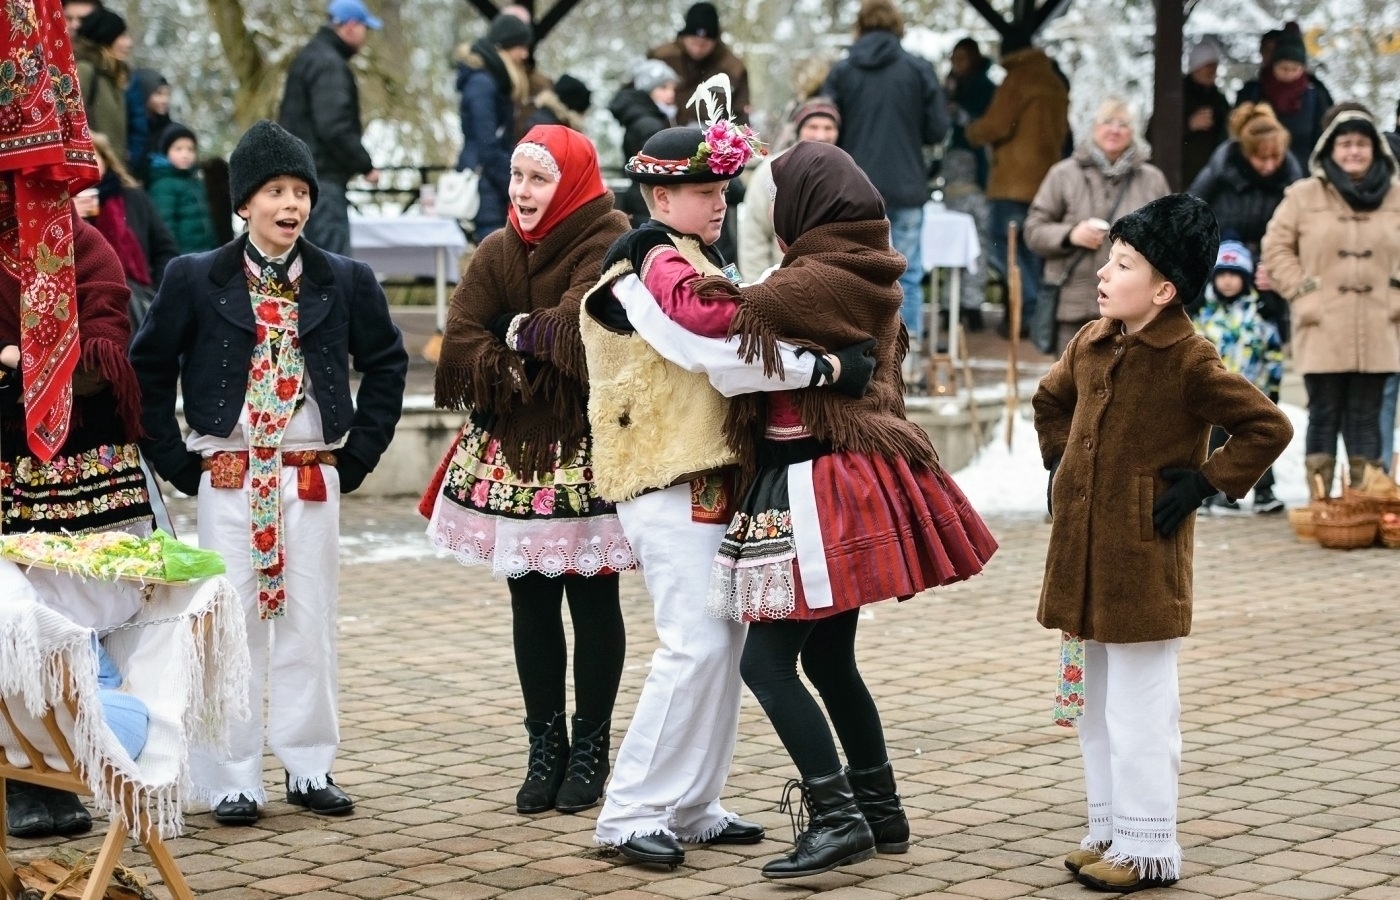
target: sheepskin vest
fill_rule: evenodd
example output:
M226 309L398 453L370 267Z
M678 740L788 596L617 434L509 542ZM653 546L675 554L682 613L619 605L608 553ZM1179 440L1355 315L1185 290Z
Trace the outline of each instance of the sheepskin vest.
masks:
M644 340L631 331L614 331L604 326L588 312L590 295L610 289L613 280L631 272L631 264L624 260L611 267L584 300L580 323L589 377L588 416L593 438L593 471L596 488L605 499L616 502L631 499L647 491L663 489L736 464L738 458L725 441L723 427L730 402L711 386L705 374L688 372L663 358ZM723 275L704 255L698 241L683 237L673 237L678 250L703 275Z

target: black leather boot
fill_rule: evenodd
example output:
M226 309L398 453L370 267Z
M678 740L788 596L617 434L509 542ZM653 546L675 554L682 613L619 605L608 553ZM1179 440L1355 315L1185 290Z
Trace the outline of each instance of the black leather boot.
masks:
M575 813L594 807L600 800L609 771L610 721L597 724L574 717L572 721L573 729L573 741L564 781L557 794L555 809L565 813Z
M75 793L52 788L36 787L34 789L48 809L52 821L55 834L69 836L87 833L92 829L93 824L91 815L81 798Z
M51 814L44 800L43 788L8 778L5 782L6 828L9 835L14 837L29 838L48 837L57 834Z
M887 762L882 766L863 770L847 769L847 775L857 804L874 835L876 849L879 853L894 854L907 852L910 841L909 823L897 793L892 765Z
M875 840L870 828L855 801L852 789L843 770L831 775L801 782L789 781L782 806L791 812L790 792L795 787L801 790L803 805L809 818L806 830L797 833L795 851L788 856L768 862L762 869L762 876L774 879L793 878L821 874L839 866L854 864L871 858L875 853ZM794 830L800 827L800 818L794 815Z
M521 813L537 813L552 810L565 775L568 755L568 737L564 713L560 712L549 721L524 720L530 743L526 778L516 797L517 811Z

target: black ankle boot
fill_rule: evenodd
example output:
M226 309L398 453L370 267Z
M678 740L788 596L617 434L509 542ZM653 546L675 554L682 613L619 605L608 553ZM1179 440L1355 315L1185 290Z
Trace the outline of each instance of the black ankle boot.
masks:
M6 824L7 833L12 837L31 838L49 837L57 834L51 814L44 800L44 788L8 778L5 782Z
M575 813L591 808L599 802L609 770L610 721L597 724L574 717L572 721L574 737L564 781L557 794L555 809L565 813Z
M565 776L568 751L568 739L564 713L560 712L549 721L524 720L530 743L526 778L516 796L517 811L521 813L538 813L553 809L561 785Z
M909 823L898 796L891 763L886 763L880 767L858 770L848 769L847 773L854 797L874 836L876 849L880 853L892 854L908 852L910 840Z
M782 806L791 812L790 793L793 788L801 789L803 805L809 818L806 830L797 833L795 851L788 856L768 862L762 869L763 877L776 879L801 877L823 873L836 867L862 862L875 854L875 839L855 800L844 770L831 775L801 782L789 781ZM794 814L794 831L800 826L800 819Z

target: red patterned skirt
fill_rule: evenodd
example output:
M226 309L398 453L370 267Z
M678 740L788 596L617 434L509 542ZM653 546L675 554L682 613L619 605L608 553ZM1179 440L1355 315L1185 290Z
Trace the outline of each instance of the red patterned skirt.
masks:
M715 561L707 609L712 615L744 621L823 618L887 598L906 599L926 589L962 581L980 572L998 547L997 542L951 477L942 470L910 465L906 460L849 452L823 455L809 463L761 470L732 521Z

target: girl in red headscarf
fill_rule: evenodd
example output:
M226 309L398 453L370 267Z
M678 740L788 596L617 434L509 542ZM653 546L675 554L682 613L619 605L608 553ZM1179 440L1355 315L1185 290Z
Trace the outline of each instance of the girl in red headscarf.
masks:
M467 564L484 564L508 578L517 669L525 702L530 747L527 776L516 798L519 812L580 811L598 803L607 773L610 719L623 667L625 636L618 596L618 572L636 566L612 505L602 500L593 486L588 428L585 357L578 327L580 298L599 280L603 254L630 226L603 182L595 150L588 138L564 126L544 125L530 129L511 155L508 227L486 236L452 298L436 375L435 402L440 408L468 410L469 417L450 452L441 483L431 486L420 509L431 507L429 536ZM574 634L575 706L572 747L568 739L565 688L567 657L561 607L567 594Z

